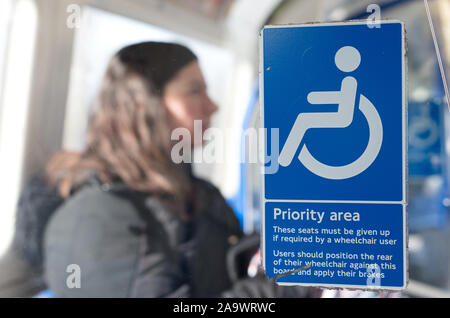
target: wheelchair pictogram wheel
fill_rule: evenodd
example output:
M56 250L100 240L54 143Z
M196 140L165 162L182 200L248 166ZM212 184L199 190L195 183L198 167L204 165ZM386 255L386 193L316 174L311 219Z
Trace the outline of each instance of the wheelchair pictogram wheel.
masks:
M308 170L317 175L324 178L338 180L347 179L358 175L370 167L377 157L381 148L383 137L383 126L379 114L374 106L362 93L360 97L359 109L363 114L368 122L369 130L369 140L366 149L358 159L351 163L343 166L333 166L327 165L317 160L309 151L305 143L303 146L298 157L301 162Z

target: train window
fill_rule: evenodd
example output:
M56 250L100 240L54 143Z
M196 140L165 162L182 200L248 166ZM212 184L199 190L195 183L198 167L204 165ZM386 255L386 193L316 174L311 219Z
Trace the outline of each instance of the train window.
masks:
M0 255L9 244L12 237L13 229L14 214L22 180L22 161L24 154L30 87L32 73L38 16L37 9L34 2L30 0L15 1L12 8L12 1L3 1L0 6L2 18L0 22L1 27L0 32L3 45L1 60L4 60L4 70L0 69L3 80L2 85L0 115L0 173L1 177L0 182L0 205L2 209L0 216ZM11 26L7 27L9 20Z
M261 177L261 168L259 163L247 163L246 188L245 186L246 191L245 195L246 199L246 203L243 210L247 212L243 216L244 231L248 233L256 232L260 232L261 222L261 208L261 200L260 195L262 190L261 186L262 182ZM260 127L260 118L258 112L254 112L249 120L250 120L250 127ZM250 151L252 149L247 149Z
M0 3L0 96L2 96L1 92L2 92L4 74L4 70L6 55L7 45L8 31L9 31L12 2L11 0L7 0ZM1 111L1 107L2 103L0 103L0 113Z
M153 40L154 41L177 42L188 46L197 54L208 85L209 94L217 104L226 104L230 95L227 90L233 63L233 56L229 50L179 34L142 22L130 18L87 6L83 7L80 26L76 31L68 101L65 123L64 148L78 151L82 148L89 110L98 88L109 58L122 47L136 42ZM211 165L205 165L199 173L205 176L210 174ZM216 118L225 112L221 110L216 114Z

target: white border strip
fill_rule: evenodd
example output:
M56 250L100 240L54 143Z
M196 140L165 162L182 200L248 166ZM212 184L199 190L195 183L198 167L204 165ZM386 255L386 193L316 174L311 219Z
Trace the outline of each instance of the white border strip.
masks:
M260 114L260 128L264 129L265 125L264 118L264 53L264 36L263 36L265 28L260 31L259 48L259 56L260 60L259 67L259 92ZM262 265L264 272L266 271L265 250L266 252L265 245L265 185L265 160L260 160L261 188L261 198L262 216L261 229L262 237L260 251L261 251ZM259 158L265 158L266 148L266 142L260 150L262 152L262 156Z

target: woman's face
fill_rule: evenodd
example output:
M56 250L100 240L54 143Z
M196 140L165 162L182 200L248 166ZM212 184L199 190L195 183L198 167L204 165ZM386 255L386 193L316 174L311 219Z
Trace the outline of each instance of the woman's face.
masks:
M216 104L208 97L207 88L204 78L197 61L194 61L189 64L180 70L176 77L167 83L164 89L163 100L168 111L170 123L172 129L179 128L186 128L191 134L192 141L197 140L202 140L202 138L194 138L194 120L200 120L202 123L202 135L205 130L210 127L211 116L218 108Z

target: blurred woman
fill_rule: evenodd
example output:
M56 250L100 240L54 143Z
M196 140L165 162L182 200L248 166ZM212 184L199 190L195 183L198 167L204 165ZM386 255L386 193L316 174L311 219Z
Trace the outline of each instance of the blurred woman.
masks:
M110 61L100 91L97 104L91 118L85 150L80 153L60 152L50 160L47 167L48 178L66 200L53 216L45 232L44 267L47 284L57 297L214 297L231 287L226 268L226 255L231 243L236 242L242 235L237 219L217 189L209 183L193 176L190 164L175 164L171 158L171 131L176 128L185 128L193 134L194 120L201 120L206 130L217 107L207 94L207 88L195 54L179 44L147 42L122 48ZM69 282L73 277L74 285Z
M22 193L18 208L15 238L0 276L0 291L5 296L27 296L48 287L55 297L290 297L308 296L304 289L277 286L261 273L253 278L246 277L246 267L252 255L258 248L258 241L250 237L244 238L234 213L217 189L209 183L193 176L190 163L175 164L171 157L171 150L176 141L171 141L171 132L178 127L194 136L194 120L202 121L203 131L209 127L211 115L218 109L207 93L207 87L195 55L186 47L169 43L145 42L123 48L110 61L90 120L85 150L80 153L62 152L55 155L48 163L45 177L33 178ZM196 145L193 139L188 150Z

